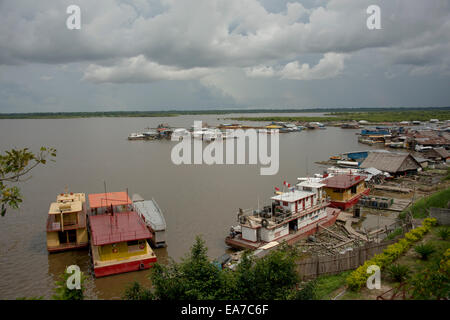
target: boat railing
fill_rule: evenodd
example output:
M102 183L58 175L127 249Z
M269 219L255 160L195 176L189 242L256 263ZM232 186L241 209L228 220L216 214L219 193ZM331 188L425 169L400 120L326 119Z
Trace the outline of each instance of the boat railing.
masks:
M147 233L136 231L132 231L134 232L123 232L117 233L113 235L103 236L98 236L94 234L93 234L92 238L94 245L103 245L115 243L145 239L152 238Z

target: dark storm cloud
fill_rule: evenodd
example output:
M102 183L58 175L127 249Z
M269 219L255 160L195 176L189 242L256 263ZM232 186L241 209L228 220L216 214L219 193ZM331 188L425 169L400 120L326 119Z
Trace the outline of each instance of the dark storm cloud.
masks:
M110 100L101 97L95 92L101 84L147 83L152 85L163 80L165 86L170 87L174 81L197 81L203 90L194 90L199 102L206 101L205 88L222 104L251 105L269 101L273 104L306 106L326 101L320 95L313 97L322 85L319 81L358 81L350 77L354 71L364 69L364 73L395 77L414 77L428 75L447 77L450 72L450 2L445 0L312 0L295 2L262 0L176 0L77 1L82 13L82 30L68 30L65 26L67 15L64 10L74 1L41 0L32 6L28 1L4 0L0 2L0 72L13 73L18 65L26 69L34 65L41 72L31 90L43 90L44 83L60 78L66 81L53 81L53 85L60 90L69 86L77 86L86 90L85 95L91 104ZM366 26L366 9L371 3L381 6L382 30L369 31ZM63 71L59 70L56 75L50 77L46 69L63 64L82 79L77 83ZM291 81L295 87L311 80L313 86L309 93L300 97L297 90L289 91L286 81ZM260 90L277 87L281 80L282 86L268 99L263 92L261 100L253 95ZM55 99L64 106L65 96L58 93ZM15 103L8 90L9 109ZM0 85L8 81L8 74L0 78ZM190 90L174 86L178 90Z

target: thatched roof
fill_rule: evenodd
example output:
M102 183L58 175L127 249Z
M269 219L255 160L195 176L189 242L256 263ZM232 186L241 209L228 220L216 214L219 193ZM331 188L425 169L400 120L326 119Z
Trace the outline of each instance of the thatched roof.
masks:
M363 162L360 167L363 168L368 168L373 167L379 170L384 171L391 173L395 173L402 172L410 170L416 170L422 166L409 154L407 153L374 152L370 152L368 156Z

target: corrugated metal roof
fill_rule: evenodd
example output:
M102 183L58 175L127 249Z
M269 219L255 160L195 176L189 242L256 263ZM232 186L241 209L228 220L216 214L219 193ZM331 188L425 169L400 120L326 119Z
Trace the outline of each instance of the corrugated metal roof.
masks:
M108 207L112 205L114 206L123 205L127 205L132 203L128 196L127 192L112 192L108 193L88 194L90 208L95 208Z
M162 231L166 229L166 223L163 215L159 207L154 200L149 200L145 201L134 202L134 206L137 212L142 215L145 221L150 224L150 225L154 231Z
M330 178L323 180L323 183L325 183L327 187L332 188L345 189L349 188L354 185L359 183L364 180L367 176L356 175L346 174L342 174L340 175L336 175Z
M148 239L152 237L150 232L147 228L145 224L135 211L129 212L120 212L113 215L106 214L90 216L89 217L92 241L95 246L103 245L120 242L137 240Z
M373 167L379 170L387 172L392 173L399 172L402 165L409 156L416 164L419 169L420 165L410 154L406 153L393 153L375 152L371 152L368 156L359 167L364 168L368 168Z

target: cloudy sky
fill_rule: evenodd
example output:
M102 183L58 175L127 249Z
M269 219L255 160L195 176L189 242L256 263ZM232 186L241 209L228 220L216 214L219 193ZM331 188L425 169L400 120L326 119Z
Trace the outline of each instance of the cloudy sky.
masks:
M328 107L406 107L450 106L450 0L307 0L303 1L265 0L60 0L0 0L0 112L92 111L101 110L151 110L229 108L305 108ZM66 27L67 7L73 3L81 8L81 30L70 30ZM381 8L381 30L369 30L366 23L368 6L374 4Z

